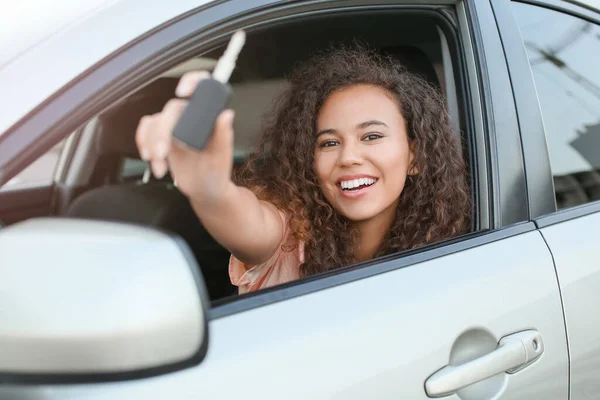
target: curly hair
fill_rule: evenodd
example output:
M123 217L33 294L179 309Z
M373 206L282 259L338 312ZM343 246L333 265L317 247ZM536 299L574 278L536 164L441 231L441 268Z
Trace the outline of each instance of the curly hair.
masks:
M319 54L296 69L289 78L290 86L275 102L273 108L263 119L262 133L257 145L236 177L236 183L249 187L261 199L271 202L288 216L290 228L297 239L305 242L305 261L300 267L300 276L306 276L330 270L356 262L354 252L357 234L350 221L335 211L325 198L318 183L314 168L315 133L318 113L328 96L335 91L355 85L366 84L384 88L395 99L406 122L409 139L415 155L411 167L418 173L409 176L399 199L395 220L375 256L380 256L432 243L464 233L469 229L470 198L466 180L467 173L459 142L451 131L449 117L443 97L436 88L395 61L361 45L349 47L336 47Z

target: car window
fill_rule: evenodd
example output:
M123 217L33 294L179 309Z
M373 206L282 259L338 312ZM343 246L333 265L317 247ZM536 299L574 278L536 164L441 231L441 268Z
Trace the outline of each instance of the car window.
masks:
M536 6L514 2L512 8L519 23L535 82L543 117L554 181L557 206L561 209L600 200L600 58L591 55L600 54L600 26L593 23L565 13Z
M17 189L22 186L24 187L32 185L49 185L53 182L54 174L58 163L59 157L67 139L65 139L53 147L31 164L1 187L0 186L0 191L12 189Z

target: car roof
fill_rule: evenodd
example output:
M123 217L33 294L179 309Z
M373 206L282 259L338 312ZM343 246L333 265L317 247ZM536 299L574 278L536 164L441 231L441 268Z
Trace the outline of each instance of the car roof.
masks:
M576 4L593 9L597 11L600 11L600 0L566 0L572 3Z
M0 61L0 69L26 51L73 23L82 19L114 1L115 0L87 0L83 2L79 0L61 0L59 7L55 1L41 0L31 0L24 2L11 2L3 6L0 15Z
M208 0L85 0L28 0L12 2L3 6L0 15L0 108L0 136L28 113L79 75L107 56L155 27L212 1Z

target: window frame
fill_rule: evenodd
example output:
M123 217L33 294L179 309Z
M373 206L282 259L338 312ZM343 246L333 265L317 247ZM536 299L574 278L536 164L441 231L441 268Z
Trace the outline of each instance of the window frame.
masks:
M0 192L12 192L16 191L40 188L47 188L52 186L56 183L57 179L65 165L64 155L72 138L68 137L60 141L45 152L39 157L16 175L12 179L18 178L20 175L30 167L34 166L50 153L54 148L60 144L61 146L56 153L53 165L50 171L46 171L45 175L43 179L29 180L25 180L21 182L10 184L10 179L7 183L0 187Z
M490 227L494 229L528 220L529 216L525 170L515 103L507 64L495 17L490 3L474 0L458 3L459 16L463 27L460 32L463 36L463 43L472 43L472 47L465 45L465 51L473 51L474 64L469 72L470 87L480 90L478 96L481 102L482 126L486 149L482 149L488 153L490 166L489 183ZM473 104L476 118L479 105L474 100Z
M491 0L494 13L497 23L505 54L516 106L525 168L529 215L531 219L556 211L553 180L550 171L550 162L541 110L539 104L533 76L522 39L517 21L512 12L510 0ZM539 107L531 107L535 103Z
M115 101L143 84L158 74L203 51L222 43L230 31L242 26L254 26L261 23L273 23L276 18L296 18L299 13L339 12L344 9L392 9L434 9L456 29L461 47L458 51L463 70L455 69L455 74L464 74L467 86L462 88L468 105L466 117L472 129L471 147L477 152L477 186L481 204L485 205L487 214L480 231L452 240L350 266L339 270L236 298L211 310L211 318L216 318L371 276L478 246L536 229L528 220L524 165L512 160L522 158L515 106L511 89L506 85L509 77L494 17L489 3L472 0L457 3L444 0L423 4L419 1L402 4L391 0L370 6L366 0L291 2L231 0L214 4L183 16L151 32L112 55L77 79L3 135L3 142L12 152L0 158L0 164L10 171L20 168L81 124ZM447 10L437 11L439 6L455 5L456 19Z
M507 52L507 62L511 71L511 75L519 84L514 88L519 118L523 122L522 131L531 136L530 140L523 140L523 151L526 162L526 170L531 217L539 228L598 212L600 212L600 200L598 200L559 210L556 205L553 177L542 114L532 71L517 21L512 10L512 3L517 2L547 9L589 21L600 26L600 12L578 5L564 1L550 0L491 0L498 19L498 26L503 39L511 50ZM540 152L540 148L545 148L546 152ZM531 104L538 104L538 107L531 107Z

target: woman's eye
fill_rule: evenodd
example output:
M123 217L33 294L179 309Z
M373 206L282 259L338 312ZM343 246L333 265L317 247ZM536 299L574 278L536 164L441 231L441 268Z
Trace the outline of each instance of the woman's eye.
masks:
M378 133L367 133L363 138L363 140L368 141L370 141L378 139L383 137L384 136Z
M319 145L320 148L328 147L332 147L337 145L337 142L334 140L326 140L322 142Z

